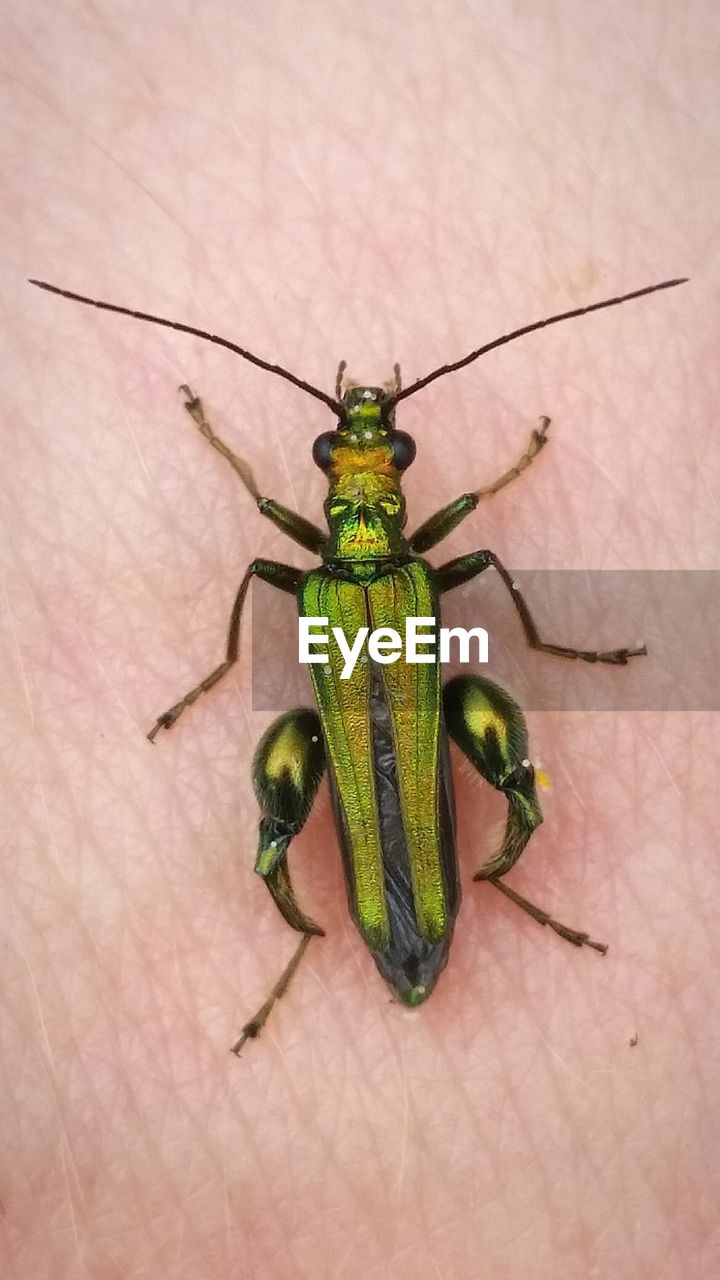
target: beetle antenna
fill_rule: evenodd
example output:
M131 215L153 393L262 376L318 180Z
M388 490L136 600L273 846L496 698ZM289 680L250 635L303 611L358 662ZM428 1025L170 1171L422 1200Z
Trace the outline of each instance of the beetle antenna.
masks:
M270 363L227 339L192 326L121 306L101 301L72 292L35 279L29 279L30 283L41 289L81 303L166 327L196 336L229 350L253 364L286 380L305 392L326 404L334 413L339 414L341 410L340 404L331 397L277 364Z
M480 347L458 361L444 365L397 393L390 402L394 405L419 391L436 379L465 367L483 355L492 350L536 330L573 318L582 316L601 309L618 305L653 292L674 287L687 282L688 278L678 278L643 288L632 292L583 307L564 312L519 328Z

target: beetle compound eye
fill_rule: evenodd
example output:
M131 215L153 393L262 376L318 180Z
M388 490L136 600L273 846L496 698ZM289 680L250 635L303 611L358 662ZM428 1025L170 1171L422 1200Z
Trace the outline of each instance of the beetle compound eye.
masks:
M402 472L408 468L414 460L416 455L416 444L412 437L403 431L393 431L390 439L393 452L393 462L398 471Z
M328 470L331 463L335 433L331 432L325 432L315 439L313 445L312 452L313 460L318 467L324 471Z

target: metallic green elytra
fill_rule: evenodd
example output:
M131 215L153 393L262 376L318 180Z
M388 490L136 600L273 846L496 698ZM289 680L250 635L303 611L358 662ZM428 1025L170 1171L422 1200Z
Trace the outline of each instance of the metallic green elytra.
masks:
M422 663L359 661L346 680L335 662L310 665L317 709L297 709L281 715L264 734L253 760L253 782L262 815L255 867L286 921L302 935L296 951L263 1005L245 1025L233 1051L260 1032L277 1000L285 993L311 939L324 931L297 906L287 863L288 847L308 819L323 773L327 770L351 913L385 981L404 1005L418 1006L430 995L446 963L460 900L455 840L455 813L448 741L452 739L477 771L508 800L507 821L502 845L474 878L489 882L534 918L574 944L607 950L583 932L564 926L501 882L542 820L535 784L543 779L530 762L526 725L521 709L505 690L483 676L461 676L443 684L437 653ZM393 387L341 386L344 364L339 367L334 398L282 368L206 331L32 281L48 292L205 338L280 376L328 406L336 416L336 427L314 440L313 459L327 476L326 530L260 493L249 466L216 435L198 398L185 385L186 408L209 443L231 464L262 513L296 542L319 556L320 566L309 571L258 558L247 567L232 609L225 660L156 721L148 737L172 726L186 708L217 683L237 659L242 608L253 576L295 596L300 616L328 619L328 627L341 627L350 642L362 627L402 632L407 618L439 618L440 596L492 567L507 587L529 646L554 656L620 665L646 652L644 646L599 652L580 650L542 640L516 583L493 551L482 549L433 568L423 557L478 506L521 474L546 444L549 419L544 417L517 463L491 484L460 496L407 535L402 475L415 457L415 442L395 425L395 406L439 377L468 365L486 352L534 330L685 282L677 278L523 326L436 370L403 390L397 365Z

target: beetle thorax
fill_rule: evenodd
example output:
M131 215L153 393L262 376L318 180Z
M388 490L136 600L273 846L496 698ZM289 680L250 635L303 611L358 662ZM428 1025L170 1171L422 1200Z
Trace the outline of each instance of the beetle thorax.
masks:
M330 476L330 491L324 507L330 531L326 555L330 559L367 560L395 555L407 549L402 533L405 520L405 505L398 474L392 465L388 447L380 447L366 450L344 449L336 451L337 462Z

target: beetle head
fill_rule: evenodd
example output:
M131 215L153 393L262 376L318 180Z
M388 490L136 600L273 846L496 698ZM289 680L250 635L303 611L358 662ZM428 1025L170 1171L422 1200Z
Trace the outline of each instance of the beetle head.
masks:
M357 460L358 470L366 461L368 470L376 469L380 458L383 466L403 473L415 458L415 443L407 433L395 430L394 397L385 388L354 386L348 388L342 397L338 425L335 431L324 433L315 440L313 447L313 460L323 471L329 472L338 461L340 449L345 455L350 449Z

